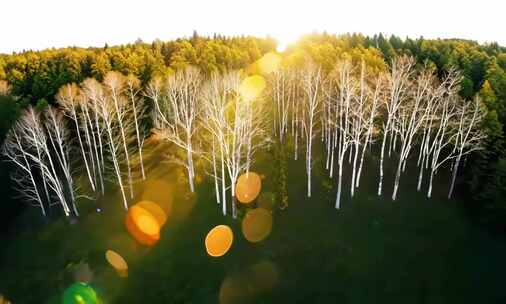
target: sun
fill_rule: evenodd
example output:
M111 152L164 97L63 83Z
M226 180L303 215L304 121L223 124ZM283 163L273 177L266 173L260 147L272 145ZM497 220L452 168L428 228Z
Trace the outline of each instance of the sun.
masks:
M277 52L281 53L285 51L288 45L287 43L281 40L277 39L277 44L276 48Z
M279 33L279 34L274 37L276 37L275 39L277 43L277 47L276 48L277 52L281 53L285 51L288 47L292 45L297 41L298 37L292 33Z

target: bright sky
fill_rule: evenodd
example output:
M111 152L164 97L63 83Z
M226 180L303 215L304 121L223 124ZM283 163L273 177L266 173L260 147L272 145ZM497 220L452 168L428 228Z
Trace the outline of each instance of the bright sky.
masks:
M157 38L164 40L191 35L194 29L200 34L250 35L263 36L269 35L277 39L285 46L302 34L325 30L330 33L360 32L371 35L379 32L415 38L422 35L426 38L464 38L485 42L496 41L506 46L506 24L503 19L506 8L506 0L350 0L344 1L304 0L251 0L247 1L233 0L136 0L1 0L0 13L3 27L0 37L0 53L9 53L26 49L39 49L74 45L81 46L103 46L106 41L110 45L132 42L139 38L148 43Z

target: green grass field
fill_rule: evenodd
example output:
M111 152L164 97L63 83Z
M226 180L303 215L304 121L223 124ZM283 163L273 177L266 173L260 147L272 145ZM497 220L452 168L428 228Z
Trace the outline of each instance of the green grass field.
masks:
M306 181L303 157L295 162L290 155L287 167L289 206L283 210L274 208L272 233L263 242L251 244L242 236L240 221L222 216L220 206L216 206L212 185L208 180L197 186L197 194L192 197L187 194L186 186L171 173L161 170L159 176L175 184L173 211L162 231L160 242L151 248L138 245L128 234L123 226L125 214L117 193L109 193L101 199L102 213L95 213L92 201L86 215L73 225L62 219L30 229L27 223L38 216L26 214L18 220L18 226L25 226L21 234L0 244L0 292L14 303L61 303L64 290L73 283L72 274L78 262L87 262L95 274L91 285L103 303L399 303L505 303L506 299L503 276L506 269L506 244L503 239L495 239L469 221L456 200L446 201L446 176L438 177L432 200L426 199L424 193L416 193L416 172L407 172L403 177L398 201L390 201L391 180L387 179L383 199L376 196L376 164L373 156L365 169L362 185L354 199L350 201L348 183L344 184L341 210L334 210L335 182L328 179L319 159L315 160L313 179L313 197L306 198ZM225 256L217 258L208 257L204 245L204 239L208 231L217 224L229 224L234 232L234 244ZM260 155L254 169L264 175L263 192L276 192L271 155ZM129 278L120 278L104 259L106 249L112 249L122 254L129 264ZM345 181L349 180L347 171Z

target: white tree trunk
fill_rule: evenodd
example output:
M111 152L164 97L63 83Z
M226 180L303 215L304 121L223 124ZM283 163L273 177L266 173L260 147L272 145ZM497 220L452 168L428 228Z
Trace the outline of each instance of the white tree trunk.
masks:
M356 174L356 167L358 156L359 149L356 145L354 151L355 151L354 155L353 164L352 178L350 190L351 197L355 196L354 195L355 184Z
M222 197L222 207L223 215L226 215L227 211L226 202L227 202L226 195L226 175L224 163L223 143L222 142L220 146L221 160L221 173Z
M456 179L460 161L461 159L461 153L459 153L454 163L453 169L452 172L452 177L450 187L448 194L448 199L452 198L451 197L453 192Z
M384 154L385 150L386 138L388 134L386 132L387 129L385 128L381 149L380 156L380 171L378 187L378 193L377 191L378 196L381 196L382 194L383 174L384 174L383 168Z
M338 187L336 199L335 206L336 209L340 209L341 194L342 184L342 171L343 157L340 157L339 163L338 168L339 166L338 175Z

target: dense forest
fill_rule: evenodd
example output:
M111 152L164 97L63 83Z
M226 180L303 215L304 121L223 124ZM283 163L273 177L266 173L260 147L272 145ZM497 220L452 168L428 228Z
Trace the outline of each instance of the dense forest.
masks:
M24 52L10 55L0 55L0 138L3 142L8 131L25 109L36 111L58 106L67 110L75 89L67 84L81 84L87 93L83 96L92 100L102 86L112 92L119 81L136 94L142 90L145 98L158 105L156 79L191 78L189 67L197 67L202 77L213 80L213 75L241 69L246 73L256 68L257 61L269 52L275 52L276 40L250 37L201 37L195 33L191 38L166 42L158 41L149 44L140 41L124 46L105 46L101 48L71 48ZM372 76L385 71L395 71L396 58L413 58L417 61L412 68L418 71L433 71L442 83L456 70L461 76L458 92L459 98L471 105L478 95L484 114L480 127L484 134L484 147L470 156L458 179L456 195L465 198L467 210L478 220L495 229L504 229L506 222L506 205L503 200L506 193L506 159L503 136L506 114L506 48L493 44L481 45L475 42L455 39L450 40L402 39L396 36L386 37L379 35L368 37L359 34L335 36L323 33L305 36L282 53L283 60L288 66L301 67L305 65L308 57L320 68L322 74L331 74L338 63L345 61L360 68L362 62ZM14 200L4 202L1 207L4 225L8 225L9 219L20 212L23 205ZM9 176L12 169L12 163L2 162L1 177L4 185L10 185ZM216 80L216 86L237 86L240 81L230 78L228 83ZM144 126L145 130L165 124L163 116L153 120L153 126ZM11 187L1 187L4 198L14 196ZM55 121L54 126L58 125L57 116L48 111L46 121ZM132 139L139 135L139 128L132 128ZM315 79L320 76L312 71L304 70L310 74ZM188 176L193 174L192 164L188 164ZM64 206L65 214L69 213L73 206ZM278 136L282 134L285 127L281 127ZM210 118L215 113L207 111ZM213 94L213 90L208 89L208 94ZM96 79L94 84L88 78Z

